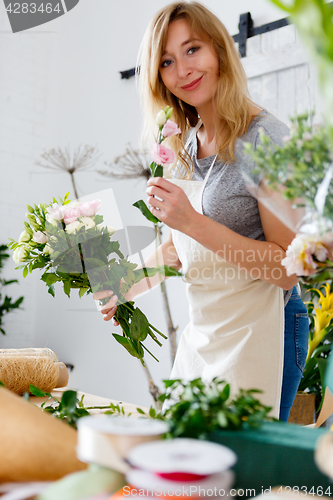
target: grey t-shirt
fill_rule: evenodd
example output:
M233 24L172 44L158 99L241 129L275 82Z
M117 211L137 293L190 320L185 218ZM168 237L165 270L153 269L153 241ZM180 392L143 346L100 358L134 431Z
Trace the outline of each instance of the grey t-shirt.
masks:
M251 194L246 186L246 174L253 180L255 184L259 184L261 179L253 175L254 163L252 159L242 151L244 142L250 142L255 148L260 141L259 128L263 129L264 133L270 137L272 142L278 145L283 145L283 137L289 135L289 130L287 126L264 109L252 121L246 133L236 141L235 148L236 161L230 164L224 164L217 158L211 171L203 193L202 206L203 214L224 225L237 233L249 238L264 241L265 239L256 198ZM213 161L215 156L197 159L197 138L195 133L186 147L193 163L193 179L200 181L204 179ZM285 292L285 305L288 300L292 290Z

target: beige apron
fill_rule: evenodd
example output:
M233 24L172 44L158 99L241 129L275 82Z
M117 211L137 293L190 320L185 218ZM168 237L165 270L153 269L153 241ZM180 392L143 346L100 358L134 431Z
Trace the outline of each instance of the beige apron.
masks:
M230 383L232 395L237 393L240 388L246 389L255 388L264 391L258 397L264 404L273 407L271 415L278 418L282 383L284 342L284 305L282 289L265 281L256 278L257 273L238 269L224 260L218 254L208 250L193 239L178 231L172 230L173 241L182 265L188 300L190 321L181 335L175 361L170 378L191 380L201 376L206 382L215 377ZM213 166L214 161L203 181L172 179L172 182L183 189L195 210L202 214L202 198L204 189Z

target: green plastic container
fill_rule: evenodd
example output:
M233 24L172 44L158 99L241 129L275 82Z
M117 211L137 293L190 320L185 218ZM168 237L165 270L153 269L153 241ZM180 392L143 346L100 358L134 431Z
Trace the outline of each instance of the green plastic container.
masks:
M311 496L315 494L321 495L333 495L333 485L328 478L319 471L314 461L314 451L318 438L328 431L324 429L317 429L302 427L298 425L279 422L266 422L259 430L222 431L215 431L209 435L209 439L229 447L238 455L238 461L234 468L236 479L235 488L243 490L239 496L247 499L263 493L268 489L282 485L291 487L292 491L299 500L308 492Z

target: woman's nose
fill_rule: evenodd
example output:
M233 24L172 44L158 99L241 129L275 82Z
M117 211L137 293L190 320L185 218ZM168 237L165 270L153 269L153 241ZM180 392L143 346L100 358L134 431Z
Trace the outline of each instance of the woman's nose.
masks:
M179 60L177 64L177 66L178 76L181 78L187 77L191 72L191 70L190 66L186 60Z

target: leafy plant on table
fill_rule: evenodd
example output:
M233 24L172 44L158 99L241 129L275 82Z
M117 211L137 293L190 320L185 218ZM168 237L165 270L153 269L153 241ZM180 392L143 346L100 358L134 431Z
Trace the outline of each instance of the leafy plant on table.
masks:
M237 430L243 428L257 429L261 426L264 420L272 420L268 415L271 408L263 405L256 397L261 391L255 389L247 390L242 390L234 397L230 398L230 385L223 381L219 381L215 378L208 384L203 382L201 377L188 382L183 382L179 380L165 380L164 384L167 391L159 397L162 402L168 400L172 402L175 394L177 398L167 410L158 414L152 407L149 412L149 417L162 419L170 425L169 437L187 437L203 439L207 437L210 432L220 429ZM143 410L137 409L138 412L144 414Z
M41 408L55 417L65 421L73 428L77 428L77 423L78 419L90 415L89 410L101 409L105 409L105 414L114 415L125 415L124 408L118 404L116 406L112 403L107 406L99 406L85 407L83 403L84 395L79 399L78 399L76 391L68 390L63 393L61 400L58 399L51 394L40 389L30 384L29 389L31 394L37 397L47 397L48 399L41 404ZM23 396L29 401L29 396L27 393ZM50 402L52 404L46 404Z
M4 300L2 297L2 288L9 285L14 283L18 283L18 280L14 279L15 280L6 280L1 278L0 281L0 332L5 336L5 331L2 326L3 324L3 318L6 314L15 309L19 308L24 299L23 295L16 300L17 301L12 302L12 298L5 295ZM9 258L9 254L5 252L8 248L7 245L0 245L0 271L3 267L3 262Z
M302 285L303 290L305 290L305 294L310 294L310 301L306 302L310 321L309 330L309 345L306 363L298 391L313 393L316 395L316 409L319 410L322 404L325 391L325 373L327 365L327 359L332 349L333 335L333 294L329 283L318 284L318 288L311 287L310 285ZM325 288L325 295L321 290Z

